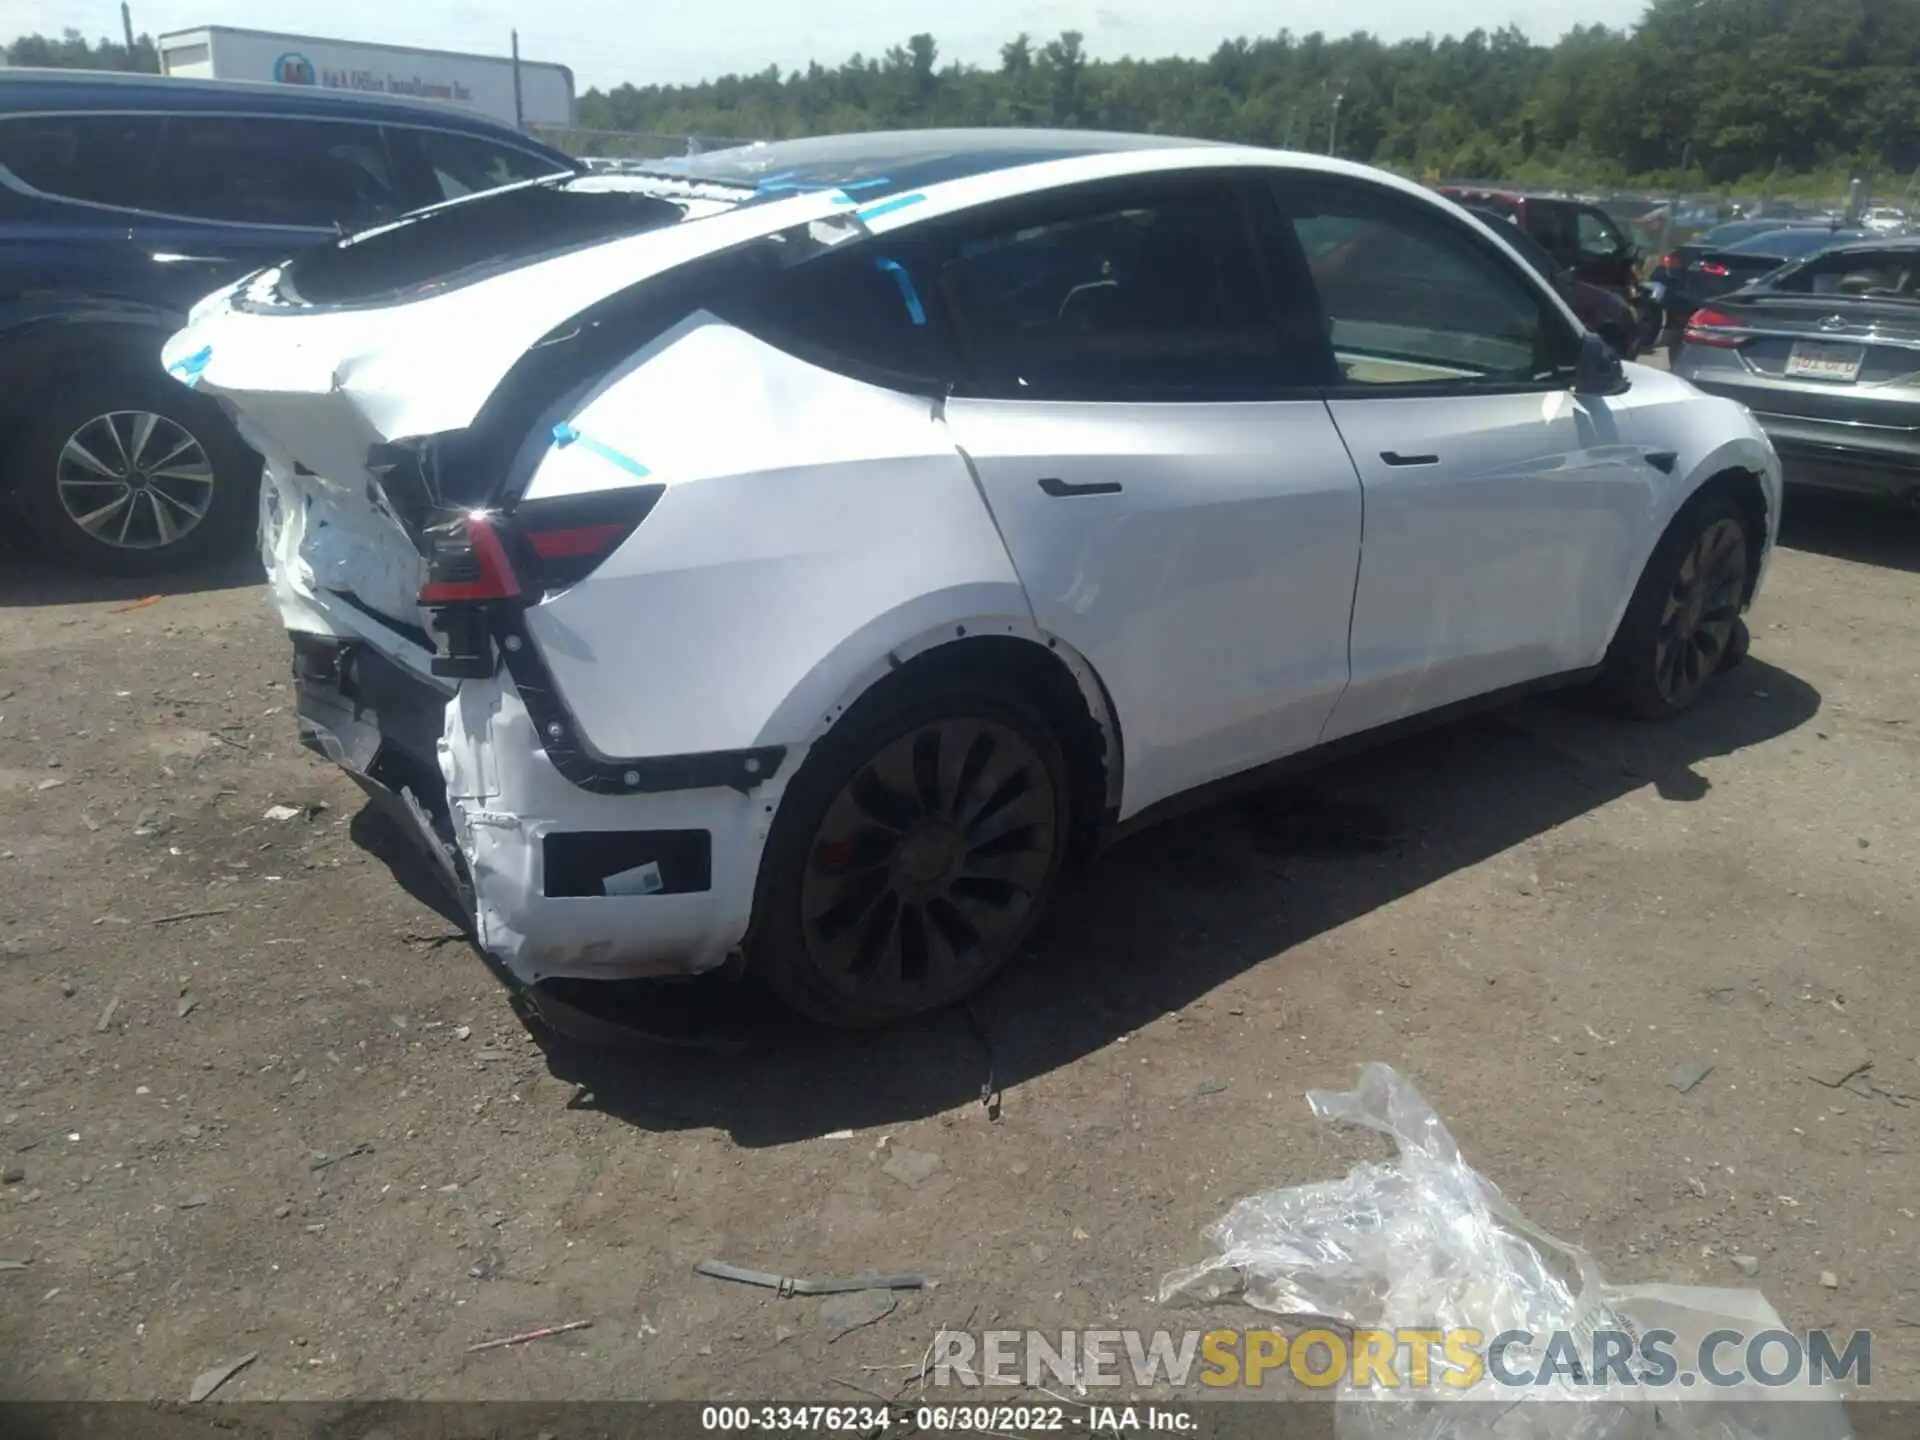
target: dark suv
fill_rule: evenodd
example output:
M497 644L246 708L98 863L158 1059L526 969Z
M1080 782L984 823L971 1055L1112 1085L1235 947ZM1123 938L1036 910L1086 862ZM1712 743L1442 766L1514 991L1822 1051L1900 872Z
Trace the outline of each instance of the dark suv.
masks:
M1612 291L1631 302L1640 279L1637 268L1640 254L1615 221L1595 204L1563 198L1531 195L1517 192L1441 186L1437 192L1466 207L1492 211L1508 219L1539 244L1563 269L1572 271L1582 282Z
M42 548L110 572L137 575L192 564L237 547L255 519L259 462L215 405L161 372L159 349L198 298L316 242L471 193L578 167L568 157L516 132L448 105L328 92L311 88L85 72L0 70L0 495Z

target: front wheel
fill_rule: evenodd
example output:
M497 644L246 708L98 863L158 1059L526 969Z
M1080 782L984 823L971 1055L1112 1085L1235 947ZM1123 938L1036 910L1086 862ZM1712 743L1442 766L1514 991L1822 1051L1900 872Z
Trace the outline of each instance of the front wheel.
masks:
M880 1025L945 1006L974 990L1013 956L1051 893L1063 862L1071 821L1065 761L1048 721L1014 688L983 678L915 686L902 675L892 688L857 705L812 751L783 800L766 856L752 945L752 968L792 1007L821 1022L850 1028Z
M1678 713L1694 703L1709 679L1744 655L1745 636L1740 615L1748 589L1750 545L1746 518L1739 505L1722 493L1697 498L1684 507L1652 553L1605 660L1605 687L1630 714L1652 718Z

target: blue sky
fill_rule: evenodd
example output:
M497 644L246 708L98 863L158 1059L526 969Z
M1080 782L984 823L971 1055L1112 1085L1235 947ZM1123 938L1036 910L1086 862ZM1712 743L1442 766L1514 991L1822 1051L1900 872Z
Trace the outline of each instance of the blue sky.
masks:
M958 6L938 0L641 0L547 0L535 6L497 0L332 0L322 7L307 0L133 0L135 31L162 33L211 23L435 48L506 52L510 27L519 26L524 57L571 65L583 90L592 85L687 81L735 71L802 68L811 59L834 65L856 51L874 55L918 30L934 33L945 58L989 64L1001 42L1024 29L1043 39L1068 28L1082 31L1094 56L1206 55L1226 36L1321 30L1336 35L1364 28L1389 39L1516 24L1537 40L1551 40L1576 23L1627 24L1640 9L1638 0L1463 0L1444 6L1428 0L1299 0L1283 5L1246 0L985 0ZM120 33L118 0L5 0L0 5L0 38L76 27L90 36Z

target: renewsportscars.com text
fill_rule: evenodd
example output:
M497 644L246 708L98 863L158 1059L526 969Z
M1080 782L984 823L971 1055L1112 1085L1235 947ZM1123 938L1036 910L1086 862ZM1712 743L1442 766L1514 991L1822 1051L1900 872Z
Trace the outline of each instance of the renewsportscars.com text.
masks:
M1309 1387L1470 1390L1478 1386L1519 1387L1819 1387L1843 1381L1871 1385L1871 1335L1867 1332L1714 1330L1703 1337L1694 1353L1683 1353L1676 1333L1666 1330L1494 1334L1468 1328L1336 1331L1317 1327L1293 1335L1269 1329L1171 1332L1122 1330L938 1332L934 1340L931 1379L943 1386L1021 1385L1258 1387L1284 1374Z

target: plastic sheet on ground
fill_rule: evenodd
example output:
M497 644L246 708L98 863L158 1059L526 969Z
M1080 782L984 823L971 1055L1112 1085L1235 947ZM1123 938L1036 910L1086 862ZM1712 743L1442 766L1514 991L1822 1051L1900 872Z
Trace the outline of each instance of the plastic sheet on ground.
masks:
M1535 1227L1464 1161L1444 1123L1413 1086L1384 1064L1371 1063L1349 1092L1310 1091L1308 1102L1318 1117L1376 1130L1394 1139L1397 1158L1360 1164L1344 1178L1271 1191L1241 1200L1207 1232L1220 1251L1215 1258L1165 1277L1160 1296L1216 1300L1237 1294L1257 1309L1357 1330L1473 1330L1487 1340L1520 1330L1535 1338L1503 1349L1506 1374L1547 1377L1542 1383L1507 1386L1489 1377L1462 1389L1445 1383L1446 1373L1467 1373L1433 1345L1429 1386L1412 1387L1411 1352L1401 1349L1393 1365L1399 1384L1340 1385L1335 1430L1340 1440L1790 1440L1850 1440L1851 1432L1836 1390L1797 1384L1770 1388L1751 1382L1727 1388L1659 1384L1640 1362L1640 1341L1651 1332L1673 1331L1667 1350L1680 1372L1691 1371L1703 1340L1714 1330L1739 1331L1743 1342L1718 1351L1721 1371L1744 1369L1744 1338L1786 1327L1775 1309L1755 1290L1658 1285L1609 1286L1588 1253ZM1631 1345L1631 1362L1589 1375L1602 1336L1615 1354ZM1569 1354L1584 1358L1583 1368L1565 1364ZM1484 1364L1487 1345L1471 1347Z

